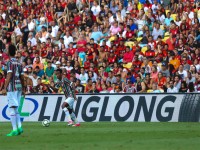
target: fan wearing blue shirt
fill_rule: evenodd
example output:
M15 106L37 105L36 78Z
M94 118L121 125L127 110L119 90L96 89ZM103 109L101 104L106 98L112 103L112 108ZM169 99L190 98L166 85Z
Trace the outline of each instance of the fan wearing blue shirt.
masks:
M171 13L169 11L167 14L167 17L166 17L164 22L166 26L170 26L171 21L174 20L170 17L171 15Z
M39 66L36 66L35 70L37 74L37 76L41 77L41 79L44 74L44 70L40 70Z
M98 40L99 41L103 38L103 34L100 30L99 32L97 26L95 26L92 33L90 38L93 38L96 44L97 42L98 44Z
M132 82L130 83L134 84L136 81L135 77L129 72L127 74L126 83L128 80Z
M152 5L154 2L154 0L149 0L149 1ZM157 2L161 4L161 0L157 0ZM143 1L145 0L141 0L139 1Z
M133 19L129 19L130 27L131 31L138 30L138 28L137 24L134 23Z

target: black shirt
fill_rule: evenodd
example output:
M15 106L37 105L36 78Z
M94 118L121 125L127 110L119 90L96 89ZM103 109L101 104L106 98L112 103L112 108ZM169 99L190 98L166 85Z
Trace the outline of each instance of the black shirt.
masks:
M179 92L184 93L188 92L187 91L187 88L180 88Z
M0 52L3 52L3 49L5 49L5 45L1 39L0 42Z
M74 10L78 7L76 7L76 3L69 3L67 6L69 10Z
M85 87L82 85L78 85L77 87L76 85L76 90L80 93L84 93L84 91Z
M64 8L60 7L60 8L57 7L55 11L58 12L64 12Z
M90 90L89 93L98 93L100 92L96 89L94 90Z

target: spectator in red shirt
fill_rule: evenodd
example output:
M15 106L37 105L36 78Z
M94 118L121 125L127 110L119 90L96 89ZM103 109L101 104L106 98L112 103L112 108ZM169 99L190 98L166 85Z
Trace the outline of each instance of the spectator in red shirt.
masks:
M77 26L78 24L78 22L81 21L81 17L79 16L77 12L72 14L74 15L74 22Z
M134 67L135 72L138 72L140 69L142 62L138 59L138 55L135 55L134 58L133 62L132 63L132 64Z
M53 59L60 60L61 55L62 51L60 51L58 46L56 45L54 49L53 55Z
M130 51L130 47L128 45L126 48L126 53L124 55L123 59L123 63L126 63L124 64L132 62L133 58L133 53L134 52Z
M86 49L88 57L89 60L93 62L97 61L96 60L96 54L94 50L94 48L92 48L90 43L87 43L87 47L86 48L88 49Z
M121 40L118 46L117 47L118 54L125 53L126 47L124 44L124 40Z
M89 70L90 64L90 60L88 59L88 55L86 55L86 61L84 63L84 68L87 72Z
M78 55L80 58L82 62L83 65L85 61L85 57L86 53L85 55L87 41L84 39L84 35L80 35L76 45L77 49Z
M174 50L175 46L175 39L172 33L170 33L170 35L168 39L166 40L166 44L168 44L168 50L172 50L170 51Z
M147 51L145 53L145 57L154 59L155 54L154 50L152 50L150 45L147 45Z
M67 3L65 0L61 0L60 3L61 1L61 7L64 9L66 7Z
M152 50L154 50L156 47L156 43L154 39L153 41L153 36L149 36L148 39L148 45L150 45Z
M68 47L67 51L71 56L72 54L72 58L76 57L75 56L76 51L77 49L73 47L73 42L70 42L69 45L69 49Z
M0 73L0 91L2 91L4 87L5 82L5 78L4 78L2 73Z
M131 27L128 25L126 28L127 32L126 30L126 38L129 42L130 41L135 38L135 36L134 31L131 31Z
M114 63L117 59L116 55L114 55L114 51L112 49L109 54L110 54L108 58L109 65L110 64L114 64Z
M163 76L162 72L159 72L158 75L158 77L156 81L157 82L159 87L162 89L164 89L164 87L166 84L166 77L163 77Z
M176 35L179 31L179 29L177 25L176 25L174 21L173 23L171 23L170 29L170 33L172 33L172 36L176 36Z
M113 74L116 75L117 75L118 71L119 71L118 64L119 63L115 62L113 68Z
M165 44L164 40L163 42L162 40L162 36L158 36L157 43L156 45L161 44L159 45L164 46Z

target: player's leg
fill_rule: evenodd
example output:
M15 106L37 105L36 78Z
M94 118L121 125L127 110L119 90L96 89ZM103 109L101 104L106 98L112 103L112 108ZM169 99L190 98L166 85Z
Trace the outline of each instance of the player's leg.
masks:
M17 100L15 98L15 94L17 93L13 92L8 92L7 95L9 109L10 117L11 122L13 130L8 134L6 135L9 136L15 136L19 134L17 128L17 121L16 112L15 110L18 106Z
M17 107L15 110L16 111L17 125L19 134L23 133L22 123L21 122L20 115ZM22 93L21 91L18 91L17 96L18 102L18 106L20 106L20 102Z
M61 107L62 107L62 109L65 113L68 123L68 125L72 125L73 123L68 109L69 105L67 102L64 102Z
M13 130L17 130L17 125L16 112L15 111L16 107L10 107L9 110L10 114L10 118L13 129Z
M71 126L80 126L80 124L77 119L73 111L74 110L68 107L69 112L72 120L74 124Z
M72 98L68 100L68 104L69 104L68 110L69 110L72 121L75 123L73 126L80 126L80 124L77 119L73 110L74 99Z
M70 115L74 123L73 127L74 126L80 126L80 124L77 119L73 110L72 109L72 113Z
M18 108L15 109L16 113L17 123L17 127L20 128L22 127L22 125L19 112L18 113Z
M72 121L68 123L68 126L72 126L74 123L73 117L72 119L71 117L72 109L70 109L69 103L67 108L69 112L70 117Z
M14 129L8 134L6 135L8 136L15 136L19 134L17 128L17 123L16 112L15 111L16 107L10 107L9 110L10 116L10 120L12 125L12 129Z

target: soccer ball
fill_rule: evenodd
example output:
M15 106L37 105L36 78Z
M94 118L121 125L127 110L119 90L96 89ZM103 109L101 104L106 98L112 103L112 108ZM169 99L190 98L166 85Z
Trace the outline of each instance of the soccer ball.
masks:
M42 125L45 127L49 127L50 125L50 121L48 119L44 119L42 122Z

